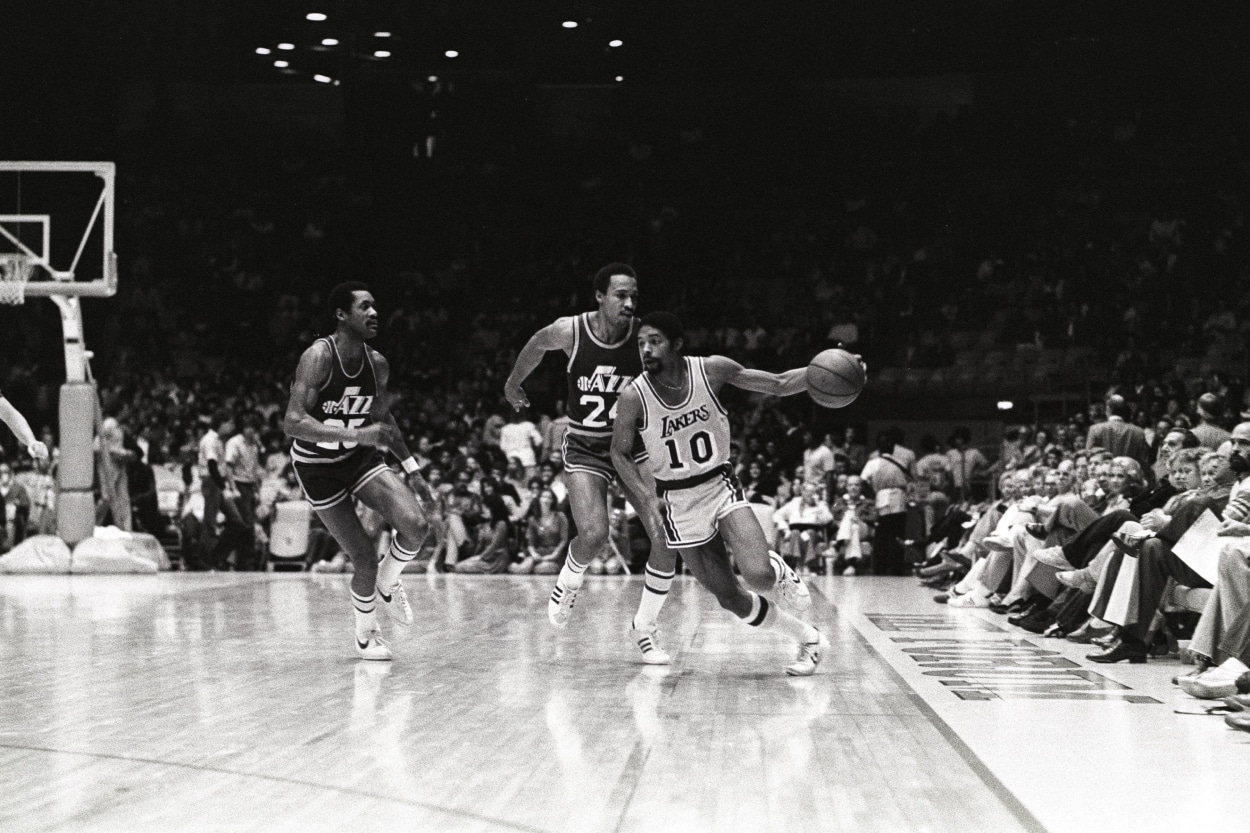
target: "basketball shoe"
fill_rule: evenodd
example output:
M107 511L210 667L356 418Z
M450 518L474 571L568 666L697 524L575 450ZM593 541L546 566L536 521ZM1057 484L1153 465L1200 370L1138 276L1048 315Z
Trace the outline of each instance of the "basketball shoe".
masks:
M386 642L382 640L380 631L376 629L363 636L356 633L355 640L356 650L359 657L366 660L387 661L392 660L392 653Z
M809 591L802 579L785 562L779 554L770 550L769 558L773 565L777 579L775 585L776 594L785 604L795 610L804 611L810 608L811 600Z
M802 643L797 660L786 668L786 674L790 676L810 676L815 673L820 663L823 652L829 649L829 642L823 634L817 631L818 637L815 641Z
M548 610L549 621L554 627L562 629L566 626L576 600L580 588L568 588L558 578L549 599Z
M646 629L640 629L631 623L630 635L641 652L644 662L649 665L668 665L671 661L670 655L659 646L659 626L653 625Z
M406 627L413 623L413 612L407 599L405 590L401 579L387 592L380 588L377 589L377 597L380 604L392 621L399 625Z

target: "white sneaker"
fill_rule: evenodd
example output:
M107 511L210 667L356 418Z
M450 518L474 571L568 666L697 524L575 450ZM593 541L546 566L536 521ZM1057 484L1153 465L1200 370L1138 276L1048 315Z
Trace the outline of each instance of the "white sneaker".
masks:
M548 609L548 617L550 622L554 627L562 629L566 626L576 600L580 588L569 588L565 586L557 579L549 600Z
M769 558L774 566L774 573L780 568L780 575L775 584L776 595L788 606L799 611L804 611L810 608L811 604L810 594L804 582L785 562L778 553L769 550Z
M402 581L398 581L391 589L388 595L381 588L377 588L377 601L393 622L401 626L407 627L413 623L413 613L406 596Z
M1247 670L1246 666L1235 658L1230 658L1219 666L1210 668L1200 674L1178 678L1178 684L1183 691L1193 697L1200 699L1218 699L1239 693L1235 682L1237 678Z
M786 667L786 674L790 676L810 676L815 673L821 660L822 652L829 649L829 642L823 634L817 631L818 636L815 641L801 644L797 661Z
M990 598L979 594L974 591L964 595L949 597L947 601L948 606L959 608L988 608L990 604Z
M667 665L671 663L671 656L659 646L659 630L657 625L653 625L646 629L639 629L631 623L630 635L642 654L644 662L649 665Z
M844 576L848 576L852 577L856 575L857 571L855 565L848 565L844 570L842 574Z
M379 630L374 630L367 634L363 640L360 634L355 635L355 643L358 656L365 660L388 661L392 660L392 653L388 645L383 641Z

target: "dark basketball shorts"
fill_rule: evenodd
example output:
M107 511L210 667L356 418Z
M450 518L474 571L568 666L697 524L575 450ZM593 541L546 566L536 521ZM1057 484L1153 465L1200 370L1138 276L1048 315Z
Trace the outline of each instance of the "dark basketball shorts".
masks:
M328 509L346 500L364 485L390 469L381 454L376 448L362 447L343 460L330 463L309 463L293 462L293 467L306 499L315 511Z
M617 475L611 460L611 435L596 436L566 431L563 444L564 471L569 472L585 472L602 478L611 483L615 482ZM640 437L636 439L633 451L633 460L640 465L648 459L648 455Z

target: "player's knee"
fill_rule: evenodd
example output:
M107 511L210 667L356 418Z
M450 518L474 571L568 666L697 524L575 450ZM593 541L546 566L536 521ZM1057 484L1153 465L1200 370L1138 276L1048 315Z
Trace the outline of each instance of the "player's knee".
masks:
M593 553L597 553L608 545L608 525L600 519L595 520L582 524L578 529L578 535L583 551L589 551Z
M429 524L423 513L416 509L404 509L393 521L397 531L408 543L417 544L424 540L429 530Z

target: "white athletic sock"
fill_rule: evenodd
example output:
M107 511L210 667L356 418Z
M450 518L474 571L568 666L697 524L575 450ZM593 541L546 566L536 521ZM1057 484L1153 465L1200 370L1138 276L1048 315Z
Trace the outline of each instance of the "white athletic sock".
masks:
M376 614L376 591L372 591L366 596L359 594L353 589L351 593L353 606L355 613L355 628L357 636L364 636L377 629Z
M399 581L403 569L417 556L417 551L406 549L399 544L397 534L392 539L388 553L384 557L378 567L377 586L380 590L387 592Z
M665 572L658 571L648 563L645 569L644 586L638 610L633 622L636 629L645 630L655 624L675 576L675 571Z
M579 589L584 581L584 574L588 563L578 562L570 546L567 556L558 576L558 582L566 588Z
M752 591L752 609L743 619L748 625L779 630L799 642L813 642L819 638L818 630L783 610L777 605Z

